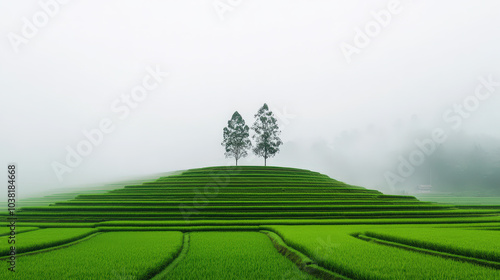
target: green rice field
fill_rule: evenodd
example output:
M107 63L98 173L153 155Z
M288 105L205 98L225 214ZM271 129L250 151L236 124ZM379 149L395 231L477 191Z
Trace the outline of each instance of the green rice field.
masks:
M139 182L108 190L50 197L38 200L47 203L26 203L16 212L15 249L15 272L11 271L11 230L7 227L0 228L0 279L378 279L500 279L500 205L490 198L474 203L454 203L442 196L439 202L406 195L387 195L378 191L350 185L314 171L284 167L211 167L192 169L148 181ZM8 217L7 212L1 212L4 219Z

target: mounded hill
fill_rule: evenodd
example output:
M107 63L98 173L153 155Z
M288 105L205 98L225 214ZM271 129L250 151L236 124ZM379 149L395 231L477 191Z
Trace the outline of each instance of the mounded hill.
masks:
M487 210L461 210L448 205L442 205L420 201L411 196L384 195L380 192L346 184L319 173L302 169L275 167L240 166L242 167L211 167L188 170L178 175L174 175L137 185L129 185L122 188L99 194L82 194L71 200L59 202L44 207L24 207L18 213L19 220L25 222L93 222L116 221L161 221L240 220L317 219L402 218L467 217L489 215Z

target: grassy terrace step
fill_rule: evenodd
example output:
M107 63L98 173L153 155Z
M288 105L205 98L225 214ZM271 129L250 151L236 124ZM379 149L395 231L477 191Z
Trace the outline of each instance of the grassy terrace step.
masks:
M183 197L149 197L147 201L156 202L166 202L173 201L177 202L179 201L184 204L188 203L192 203L203 204L207 201L214 202L231 200L236 202L255 201L257 197L243 197L239 198L229 197L224 197L210 198L210 200L202 200L202 201L189 197L181 198ZM304 202L311 201L317 201L325 198L326 197L321 197L316 197L308 198L294 197L286 198L286 200L295 200L300 199ZM125 201L129 202L144 201L145 198L141 197L132 197L130 198L124 198L112 199L114 201ZM259 198L259 200L264 202L271 201L275 201L276 199L280 199L280 197L266 197L264 198ZM110 199L104 198L99 199L94 199L90 201L109 201ZM354 197L354 199L364 199L361 197ZM78 201L84 201L88 202L88 199L83 199ZM353 198L347 198L344 200L348 201Z
M475 229L487 227L500 227L500 216L474 217L464 217L457 216L445 218L411 218L413 219L401 218L367 219L346 219L342 218L332 219L270 219L254 220L240 219L222 220L218 219L190 220L156 220L150 219L110 221L105 221L89 223L84 223L78 220L65 223L39 222L19 222L18 224L24 228L29 227L54 228L73 227L84 227L88 228L93 227L99 228L104 227L136 227L140 228L147 227L163 228L168 230L171 227L188 226L197 227L202 226L216 229L220 226L260 226L260 229L269 229L268 225L393 225L398 224L402 226L411 225L419 225L426 224L441 228L466 228Z
M161 183L178 182L182 183L197 182L215 182L219 183L244 182L252 182L256 181L260 182L279 183L284 182L282 183L290 182L305 183L309 182L323 184L332 183L330 184L348 185L342 182L328 178L318 178L314 179L306 177L301 177L295 176L295 178L288 176L275 177L267 176L269 177L253 176L245 176L233 177L233 175L228 175L223 177L200 176L194 177L170 177L162 179L158 179L153 181L145 182L143 183Z
M160 178L155 180L155 182L181 181L208 181L206 180L219 182L232 181L246 181L253 180L275 182L282 180L287 181L302 181L325 182L332 182L343 183L325 176L301 176L281 174L270 174L253 174L249 175L245 174L229 174L221 176L192 175L182 175L167 177Z
M177 218L192 218L196 217L201 218L272 218L278 218L283 217L295 219L300 218L318 218L323 217L327 218L342 217L362 218L365 217L388 217L392 216L399 217L435 217L468 216L497 215L500 211L486 210L447 210L443 211L437 210L415 211L364 211L366 212L356 211L347 212L341 211L337 212L327 211L322 212L294 211L272 211L262 212L234 211L228 212L224 211L214 212L215 211L208 212L192 211L184 210L186 211L166 212L112 212L78 211L68 212L46 211L20 212L17 214L20 219L24 216L32 217L37 216L48 217L53 216L58 218L62 216L85 217L110 217L122 219L132 217L152 217Z
M192 188L201 186L216 187L222 188L225 187L238 187L242 188L251 187L291 187L312 188L316 187L325 188L347 188L355 190L368 190L360 187L347 187L346 185L330 183L314 183L310 182L298 183L284 183L262 182L252 181L240 182L220 183L205 181L200 182L195 182L173 183L175 182L167 183L161 183L153 182L145 183L141 185L129 185L125 188L142 188L147 187L152 188L157 187L155 188L180 187L192 187ZM378 191L370 190L370 191L379 193Z
M324 190L325 191L320 190L313 192L307 192L307 190L290 191L278 189L265 191L259 190L255 190L255 191L243 189L239 190L231 189L219 189L203 191L202 189L195 190L189 191L175 190L169 191L171 190L159 190L145 191L141 190L135 191L130 191L116 192L105 194L111 196L116 195L120 196L147 195L177 195L192 196L196 194L203 193L214 195L283 195L300 195L305 196L322 194L327 195L347 194L370 195L377 195L376 193L364 192L358 192L350 190L332 190L334 191Z
M232 173L212 175L208 178L220 180L231 177L231 179L245 179L252 180L250 179L273 180L279 179L298 180L302 180L325 181L335 181L326 176L310 175L312 174L304 175L300 175L294 174L290 172L289 174L281 173L255 173L251 174L247 173L237 174L230 174ZM166 177L161 177L155 181L165 181L186 180L184 179L193 180L200 179L207 180L207 174L190 174L185 172L181 175Z
M242 188L238 189L230 188L220 188L211 190L207 191L207 192L219 194L251 194L255 193L264 194L316 194L324 193L327 194L346 193L369 194L378 194L368 191L361 190L343 189L316 189L308 190L301 188L296 189L278 188ZM146 194L163 194L168 193L181 195L182 194L192 195L194 193L199 193L203 190L198 189L200 188L192 189L191 191L184 189L172 188L174 189L167 188L163 189L139 189L135 190L125 189L122 191L120 191L109 193L109 195L123 195Z
M157 197L161 197L171 199L176 197L193 199L202 195L207 198L204 200L221 200L221 198L232 198L227 200L232 200L245 197L255 197L256 202L264 198L277 197L277 200L287 201L291 198L297 198L292 200L312 199L318 197L321 199L323 196L325 200L360 199L373 200L377 198L377 194L363 193L340 192L330 193L290 193L286 192L278 193L280 192L265 193L255 192L251 193L232 191L234 192L205 192L201 191L188 193L181 193L171 192L173 193L167 192L158 192L146 193L138 192L137 194L131 193L119 193L107 194L98 198L111 198L107 200L139 199L142 197L149 197ZM75 199L82 200L96 199L92 196L83 196Z
M369 200L349 200L328 200L306 201L205 201L202 203L206 206L219 206L242 205L270 205L274 206L293 205L434 205L430 202L423 202L415 200ZM105 201L85 200L75 200L71 201L57 202L50 206L130 206L178 206L187 202L185 201L148 201L150 200L140 201L112 200Z
M326 198L313 200L315 199L310 198L309 201L364 201L374 201L395 202L403 200L409 202L422 202L412 197L399 197L395 196L375 195L344 193L340 193L333 199L324 200ZM74 199L67 201L95 201L94 198L98 198L101 196L97 196L88 199L84 197L78 197ZM115 197L114 196L104 201L124 201L124 199ZM136 200L141 198L140 197L129 196L125 198ZM297 199L291 200L278 199L277 201L285 202L292 201L297 201ZM209 201L215 200L218 196L212 196ZM217 199L219 201L239 201L237 200L225 200ZM173 199L168 199L164 202L171 202ZM300 198L301 201L308 197ZM421 203L427 203L426 201ZM191 199L194 197L192 195Z
M244 206L238 205L234 206L215 206L209 205L200 207L196 205L191 206L187 205L182 205L183 210L184 209L192 208L193 211L232 211L237 210L252 211L279 211L283 210L288 211L299 211L303 210L310 211L351 211L355 210L372 211L395 210L434 210L451 209L451 207L446 205L361 205L306 205L298 206L294 205L290 206L258 205L248 205ZM50 206L34 207L24 207L20 212L41 211L61 211L65 212L78 211L131 211L144 212L148 211L165 212L179 211L180 205L175 206L96 206L64 206L54 207Z
M34 231L40 229L37 227L21 227L17 226L16 229L16 234L22 233L25 232ZM0 227L0 239L4 236L10 235L11 231L9 227L5 226L4 225L1 229ZM1 246L0 249L1 251Z
M496 218L499 216L483 215L459 215L453 214L438 216L440 215L406 216L371 216L321 217L237 217L192 217L188 214L184 217L172 217L166 218L161 216L157 217L150 216L146 217L126 217L122 216L112 217L104 217L60 216L55 215L47 216L28 216L19 218L20 224L27 224L44 225L44 227L63 227L59 224L68 225L64 227L73 227L82 224L91 224L114 221L119 222L123 222L127 221L140 223L161 222L167 221L172 222L185 222L190 225L190 223L210 221L207 226L213 227L217 227L216 221L225 223L232 226L241 226L288 225L313 225L354 224L405 224L436 224L444 221L456 219L455 224L476 222L486 218ZM141 223L136 226L142 226ZM71 224L75 226L68 226Z
M376 191L363 189L357 189L342 187L333 188L317 187L311 187L306 188L294 186L250 186L246 187L236 186L225 186L223 187L217 187L217 191L223 191L227 192L232 190L237 191L252 192L257 191L261 192L268 191L266 192L272 191L303 192L340 192L345 191L352 192L356 192L381 193ZM144 192L166 191L173 192L184 192L192 190L193 191L199 190L200 186L198 185L193 187L185 187L171 186L167 187L163 186L131 186L124 189L115 190L109 193Z
M204 173L208 176L209 174L210 176L224 174L256 174L254 173L263 174L286 174L301 175L305 175L309 176L312 175L320 177L327 176L320 173L302 169L291 169L287 170L279 167L275 168L269 168L261 166L256 166L256 169L252 169L251 167L241 167L241 169L231 166L232 170L228 169L224 170L217 169L213 167L208 167L209 171L205 171L201 169L196 169L186 170L185 173L188 174Z
M305 197L312 195L342 195L344 194L377 196L377 193L352 191L353 190L323 190L319 189L314 191L309 192L306 190L301 190L293 191L282 189L269 190L235 189L216 189L206 190L201 189L191 190L178 190L158 189L149 191L147 190L141 190L133 191L127 190L105 194L108 196L122 196L145 195L178 195L191 196L202 193L215 196L226 195L297 195L301 195ZM76 198L84 198L87 196L83 195Z
M173 181L201 181L199 180L208 181L206 180L220 182L231 181L235 180L236 181L259 180L265 181L274 182L282 180L287 181L309 181L330 182L334 182L341 183L343 182L324 176L318 176L314 175L310 176L300 176L284 174L275 173L275 174L270 173L266 174L239 174L207 175L189 175L185 173L175 176L163 177L159 178L153 181L166 181L164 182Z
M322 196L329 200L337 200L334 198L338 197L338 200L345 198L357 198L355 197L377 199L377 194L365 193L342 192L320 193L322 192L310 193L302 193L298 192L294 193L286 192L239 192L235 191L229 192L205 192L201 190L196 192L183 193L165 191L165 192L142 192L132 193L128 192L120 193L112 193L100 196L92 195L79 196L75 199L87 199L103 198L107 197L111 200L132 198L133 199L144 197L153 197L155 196L169 198L179 197L186 198L191 198L196 197L202 194L208 199L206 200L216 199L226 197L248 197L255 196L257 201L261 198L276 196L280 200L286 201L290 197L295 197L299 200L317 197L318 196Z
M176 196L192 197L198 194L205 193L205 196L273 196L278 196L282 197L291 196L300 196L304 198L321 195L329 196L331 197L347 195L370 196L375 196L378 194L369 193L344 191L336 192L287 192L286 191L280 192L245 192L231 191L227 192L221 191L207 191L197 190L199 191L187 192L175 192L166 191L144 192L140 191L136 192L122 192L110 193L102 196L116 197L149 196L167 196L171 197ZM81 196L78 198L96 197L95 196Z
M281 194L248 194L244 195L233 194L229 195L220 195L212 197L206 197L203 199L212 201L223 200L253 200L257 199L262 200L275 200L279 199L288 200L295 200L299 199L304 200L315 200L329 198L334 199L338 199L339 195L323 194L318 194L305 196L302 194L289 194L285 195ZM89 196L82 197L82 199L109 200L109 199L118 200L157 200L163 201L166 200L175 200L196 201L197 196L193 194L189 195L179 195L171 194L169 195L128 195L115 195L117 196L110 195L93 197ZM350 195L349 198L363 198L363 195ZM376 196L370 196L372 199Z

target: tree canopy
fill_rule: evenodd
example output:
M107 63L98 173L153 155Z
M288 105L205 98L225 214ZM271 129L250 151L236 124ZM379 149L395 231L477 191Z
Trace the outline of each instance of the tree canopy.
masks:
M251 149L251 142L249 138L249 128L240 114L237 111L233 113L232 118L228 121L228 125L223 130L223 142L221 143L225 148L225 157L234 157L237 165L239 159L248 156L247 150Z
M279 136L281 132L279 128L277 120L272 112L265 103L258 111L255 115L255 121L252 127L255 133L253 136L253 138L256 142L254 146L253 151L256 155L264 158L265 165L267 165L267 159L276 155L280 151L279 146L283 144Z

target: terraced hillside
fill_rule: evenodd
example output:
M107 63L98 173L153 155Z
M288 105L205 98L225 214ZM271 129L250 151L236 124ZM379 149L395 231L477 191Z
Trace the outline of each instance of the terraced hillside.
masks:
M292 168L250 167L215 167L194 169L152 181L94 194L84 193L73 198L43 206L22 207L17 213L17 227L14 232L6 227L0 230L0 279L203 279L208 280L231 279L363 279L369 280L392 279L500 279L500 247L496 241L500 238L500 207L492 205L461 206L445 205L420 201L410 196L393 196L340 182L316 172ZM9 242L14 234L16 239L14 260Z
M25 207L17 214L22 222L69 222L142 221L201 221L206 220L217 221L245 220L247 224L257 224L250 221L311 219L318 220L346 218L352 219L371 218L417 218L489 216L499 211L492 209L459 209L453 206L422 202L411 196L401 196L385 195L380 192L346 184L319 173L301 169L274 167L255 167L213 167L188 170L181 174L165 177L138 185L131 185L104 193L79 195L74 199L38 207Z

